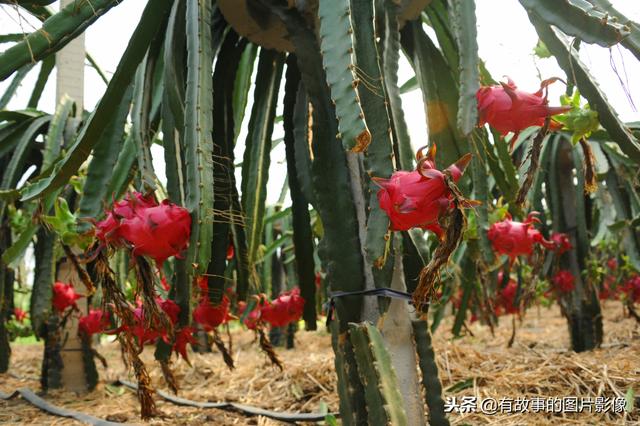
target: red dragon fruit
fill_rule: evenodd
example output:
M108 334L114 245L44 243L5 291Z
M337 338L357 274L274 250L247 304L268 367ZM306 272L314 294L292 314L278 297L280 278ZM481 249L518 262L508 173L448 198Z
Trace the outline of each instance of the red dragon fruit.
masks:
M83 296L76 293L72 285L60 282L55 282L53 286L53 298L52 303L55 310L60 313L64 311L68 308L76 305L76 301Z
M302 315L305 301L300 295L300 290L296 288L288 292L283 293L280 295L268 305L262 308L262 315L263 319L274 327L280 327L285 326L292 322L298 321Z
M155 200L152 195L144 195L138 192L134 192L126 195L124 199L119 201L114 202L111 211L106 211L106 218L96 224L96 237L106 244L118 245L122 244L121 237L118 232L120 224L122 219L130 219L134 217L137 211L147 208L157 206Z
M374 182L381 187L377 194L380 208L385 211L391 222L391 229L395 231L402 231L417 227L431 231L442 237L443 233L438 220L450 209L453 196L445 181L445 174L435 168L435 145L433 145L426 157L420 159L417 170L411 171L396 171L389 179L373 178ZM458 182L471 158L471 154L467 154L446 169L454 181Z
M513 262L518 255L530 255L533 251L534 244L540 244L551 250L555 249L556 245L551 241L546 240L543 236L532 224L541 222L536 217L537 212L532 212L524 222L519 222L513 221L509 215L503 220L492 225L488 232L488 238L491 242L494 249L497 253L509 256Z
M575 278L571 272L567 270L560 270L552 277L552 281L556 289L561 293L568 293L572 291L575 287Z
M550 236L550 240L555 244L558 255L559 256L566 252L570 251L573 247L571 243L568 235L564 233L555 232Z
M230 300L225 294L223 297L220 304L216 306L212 305L209 299L205 293L201 299L199 304L193 312L193 317L194 321L202 325L205 330L209 331L213 330L222 324L234 318L229 313Z
M26 319L27 315L27 314L25 311L18 307L15 307L14 310L13 315L14 313L15 320L21 323Z
M78 325L78 329L79 333L87 337L89 337L95 334L101 333L105 331L109 325L109 317L102 310L98 309L91 309L88 315L80 317Z
M502 284L504 275L502 271L499 271L497 275L499 292L494 310L497 316L504 314L514 314L519 312L519 308L515 303L517 293L518 285L516 281L509 277L508 281L504 287L500 288Z
M173 351L181 356L185 361L189 362L187 351L187 344L196 344L196 339L192 336L195 331L192 327L187 326L182 328L176 332L175 337L175 341L173 345Z
M186 249L189 241L191 224L191 218L187 210L166 200L159 205L137 210L135 215L129 219L122 220L118 231L119 235L133 247L133 254L148 256L156 260L157 265L161 265L166 259L172 256L179 257L182 251Z
M504 136L513 131L512 146L517 138L519 132L530 126L542 126L546 118L551 116L569 111L572 106L549 107L546 93L547 86L555 82L556 77L542 82L539 91L531 93L520 90L510 78L507 83L491 86L484 86L479 89L476 95L478 103L479 127L488 123ZM551 127L558 130L563 125L552 121Z
M636 303L640 302L640 275L635 275L626 281L624 285L623 290L627 297L632 303Z

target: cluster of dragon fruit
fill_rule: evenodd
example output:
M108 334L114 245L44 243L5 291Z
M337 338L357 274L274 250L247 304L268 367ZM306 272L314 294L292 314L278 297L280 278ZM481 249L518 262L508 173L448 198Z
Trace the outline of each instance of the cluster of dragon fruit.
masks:
M222 354L227 365L233 369L230 339L227 348L217 332L220 327L228 328L231 321L239 320L259 336L260 346L275 365L282 367L263 330L266 326L283 327L300 320L305 302L297 287L270 300L265 294L259 294L248 304L239 301L230 287L218 301L210 295L208 275L194 276L193 281L196 297L186 302L191 315L181 315L186 304L176 301L176 291L170 283L174 278L165 276L165 262L172 257L182 260L188 248L191 231L191 217L188 210L167 200L158 203L152 194L134 192L113 203L102 221L94 222L93 232L94 240L84 254L76 254L67 248L65 252L76 273L86 288L86 294L81 294L77 283L58 281L53 285L52 310L59 319L55 333L61 333L70 318L77 319L79 337L90 345L92 336L103 334L112 335L122 344L124 361L134 370L138 383L143 415L150 416L155 410L149 376L139 356L146 345L154 344L159 348L165 348L165 355L155 358L160 362L167 384L176 393L178 386L169 367L173 352L189 363L187 345L204 345L195 337L204 338L206 348L213 342ZM128 256L129 262L126 283L118 282L111 261L119 253ZM14 312L17 329L28 318L28 314L17 307ZM96 306L92 299L97 287L102 289L100 304ZM235 255L232 244L227 251L227 261L231 261ZM88 311L80 308L78 301L87 298Z
M580 279L579 272L559 267L562 256L568 256L574 247L569 234L554 232L547 238L537 227L540 223L538 212L532 211L521 221L517 221L506 211L487 229L487 236L499 264L488 273L488 285L495 289L493 299L486 301L495 317L506 314L521 314L526 304L539 296L547 300L556 299L560 302L573 291ZM455 207L456 194L451 185L459 181L471 159L470 153L442 171L437 169L435 159L436 148L433 144L424 155L424 148L417 153L417 168L412 171L397 171L389 179L373 178L380 188L377 194L380 206L389 217L391 230L404 231L413 228L419 228L433 232L442 243L446 238L443 226ZM554 78L543 81L538 92L531 93L518 89L513 80L497 85L480 87L477 94L479 126L491 125L502 138L511 134L511 149L521 131L531 126L547 127L544 131L562 130L563 124L552 117L570 111L572 106L549 107L547 97L547 87L559 79ZM616 274L617 259L613 258L607 262L607 271L600 280L599 297L603 299L625 298L631 304L640 301L640 275L631 270ZM539 264L546 251L551 259L551 267L547 269L547 277L542 282L544 289L540 295L538 289L525 285L524 281L534 281L531 265ZM462 294L451 296L453 305L459 307ZM519 272L517 281L512 270L525 270L525 278ZM471 321L478 319L478 315L472 311ZM475 204L467 200L466 208ZM513 268L527 264L529 268ZM442 290L434 294L442 296Z
M154 281L166 294L171 288L162 274L164 262L171 257L181 258L188 247L191 229L191 216L187 210L167 200L157 203L152 196L134 192L126 196L123 200L114 202L105 219L95 224L95 236L99 243L97 250L127 249L134 260L145 257L153 260L157 268ZM100 309L91 309L88 315L79 318L79 332L88 336L99 333L131 333L136 339L139 346L156 342L160 338L172 344L175 351L187 359L186 344L195 342L193 335L197 326L207 331L214 331L220 326L240 317L232 315L229 296L225 294L217 305L212 303L208 294L208 276L200 276L195 279L199 293L198 302L192 312L192 325L185 326L175 333L171 333L172 327L164 328L150 322L146 312L158 311L164 313L174 328L179 327L180 306L173 299L156 294L153 285L154 296L152 304L156 307L149 308L141 297L137 297L131 307L135 323L112 328L114 323L108 313ZM302 314L304 302L296 288L270 301L262 294L262 303L257 304L244 322L250 328L255 329L257 325L269 324L275 327L280 327L299 320ZM57 282L54 286L53 308L60 313L76 307L76 300L81 297L70 284ZM232 245L228 252L233 256ZM243 309L242 302L238 308ZM137 276L144 277L144 273Z
M265 294L253 295L248 302L238 301L231 286L219 297L211 297L210 276L193 276L194 299L178 302L174 289L165 275L165 263L170 258L182 259L189 245L192 220L188 210L167 200L158 203L153 195L134 192L113 203L103 220L94 223L95 241L81 260L91 267L92 277L85 271L81 276L89 294L80 295L71 283L56 282L53 287L52 309L63 319L73 315L78 318L78 333L85 341L97 334L113 334L123 346L123 355L136 372L144 412L146 395L150 395L149 376L138 356L147 344L162 345L188 362L187 346L196 344L201 332L211 339L232 369L233 361L218 333L219 328L235 320L256 333L262 348L274 364L281 366L263 331L265 325L276 329L300 321L305 301L296 287L270 300ZM586 278L597 282L600 299L623 299L630 305L640 302L640 275L626 265L624 256L608 258L605 268L598 264L596 273L566 269L568 256L575 256L573 236L557 232L545 235L537 212L524 213L517 209L516 219L500 206L491 207L493 221L485 233L497 261L481 272L483 285L494 290L481 309L471 308L471 322L486 317L487 309L495 317L508 314L521 315L531 301L540 298L562 302ZM419 228L433 233L440 247L447 246L441 253L435 252L447 261L463 237L463 232L450 232L456 222L449 219L464 209L474 209L480 203L464 199L457 186L472 158L468 153L442 171L437 168L435 144L417 151L417 167L412 171L397 171L388 178L373 177L380 189L377 194L379 205L389 218L391 232ZM540 126L545 132L561 129L563 124L552 117L570 111L568 106L552 107L548 105L546 88L557 79L548 79L535 94L522 91L510 80L499 85L481 87L477 93L479 126L490 125L502 137L511 134L511 147L520 132L531 126ZM123 283L118 283L110 261L117 252L126 252L135 275L133 296L124 295ZM93 295L96 287L90 280L97 281L102 289L101 308L93 307L83 316L77 305L79 299ZM169 386L174 382L166 359L160 359ZM448 296L454 307L461 307L462 292ZM22 323L29 315L16 307L15 322ZM444 291L430 288L424 294L441 299ZM234 258L233 244L227 249L227 261ZM154 410L153 403L149 396L146 410ZM190 315L181 312L186 306ZM539 273L543 262L545 273Z
M180 320L181 307L169 296L172 292L163 271L164 262L171 257L181 258L188 247L191 229L191 216L187 210L167 200L158 203L153 196L134 192L113 203L103 220L95 223L95 257L105 259L118 250L127 250L135 265L138 288L132 302L113 294L114 286L104 285L103 309L90 309L88 314L79 317L79 333L86 338L99 333L131 335L138 347L162 340L171 346L174 352L187 359L187 345L196 343L194 336L197 329L215 333L218 328L238 319L247 329L260 330L265 326L282 327L300 320L305 302L297 288L286 292L271 300L264 294L254 295L249 302L237 301L231 288L216 302L211 301L208 276L194 277L194 286L197 290L197 300L191 310L191 318ZM537 212L531 212L520 220L516 220L505 210L487 230L487 237L499 263L486 274L494 291L493 299L488 301L491 311L497 316L508 314L521 314L528 298L522 281L533 280L532 268L518 269L522 265L539 263L546 253L553 258L543 280L543 292L536 288L528 296L559 300L573 291L582 277L579 271L562 268L560 259L571 254L573 248L572 237L555 231L546 237L538 227L541 223ZM460 203L455 185L461 178L472 157L468 153L444 170L436 168L436 145L417 151L417 167L412 171L398 171L388 178L372 178L380 188L377 194L380 208L389 216L391 231L405 231L415 227L435 233L440 242L446 240L446 220ZM480 88L477 93L479 126L491 125L502 138L510 134L512 147L519 133L531 126L546 126L550 130L560 130L563 125L553 117L570 111L571 106L549 107L546 90L557 78L542 81L539 91L531 93L519 89L513 81ZM631 268L619 265L624 259L611 257L596 275L600 299L623 299L632 304L640 301L640 276ZM53 308L57 313L79 312L75 302L81 297L69 283L56 282L53 288ZM15 320L21 323L28 315L16 307ZM102 275L112 275L109 266L103 262ZM450 297L455 307L460 304L461 294ZM227 253L228 261L235 256L231 243ZM473 208L477 203L467 200L462 207ZM155 288L161 289L164 296L159 294ZM474 312L470 320L478 319Z

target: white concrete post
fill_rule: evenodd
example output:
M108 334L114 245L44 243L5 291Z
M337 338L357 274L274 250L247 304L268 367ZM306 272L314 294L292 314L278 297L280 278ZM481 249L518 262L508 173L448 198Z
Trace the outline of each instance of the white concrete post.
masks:
M69 43L56 54L56 66L57 70L56 91L56 106L65 94L66 94L74 100L76 104L76 116L81 116L83 109L84 96L85 42L85 36L82 34ZM62 8L77 1L78 0L61 0L60 8Z
M66 93L76 104L76 118L82 117L84 96L85 44L85 35L81 34L69 43L56 54L56 66L57 70L56 87L56 106ZM66 336L65 344L61 349L61 355L64 365L61 374L63 387L74 392L87 392L87 385L84 373L84 363L81 350L82 346L77 334L78 322L73 314L63 331L63 336ZM73 285L77 293L85 295L87 291L68 260L60 265L57 275L57 280ZM86 298L78 300L78 306L83 314L87 313ZM60 5L61 9L78 0L61 0Z

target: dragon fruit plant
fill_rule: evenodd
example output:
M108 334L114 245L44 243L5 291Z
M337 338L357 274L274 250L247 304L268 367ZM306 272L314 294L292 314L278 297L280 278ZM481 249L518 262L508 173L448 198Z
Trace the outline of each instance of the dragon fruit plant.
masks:
M457 294L450 283L462 283L452 331L458 335L469 311L478 312L476 289L488 289L503 311L515 311L513 284L496 287L498 270L530 267L532 279L551 279L560 271L567 272L557 286L575 350L591 350L603 339L596 285L583 271L596 240L616 236L636 269L640 270L640 240L637 229L608 225L635 223L637 191L629 178L640 159L640 143L611 107L566 36L611 47L620 43L638 57L638 47L618 11L595 4L588 14L574 3L557 9L549 2L520 0L539 36L563 70L572 104L557 106L546 91L555 78L544 80L536 93L522 90L511 81L496 83L478 57L474 0L334 0L285 2L273 0L156 0L147 2L131 40L94 111L77 122L72 99L63 98L54 113L10 111L0 117L0 253L0 372L9 368L9 348L4 319L12 312L13 269L31 244L37 261L28 319L38 335L66 315L80 315L82 335L114 332L138 381L142 418L156 415L149 375L138 355L144 344L153 342L168 385L178 389L169 364L177 356L186 360L195 329L210 334L219 348L231 346L215 336L235 317L257 333L261 346L275 363L278 356L262 329L302 320L309 331L317 328L317 308L327 302L343 424L448 424L430 332L444 314L444 307L431 302L440 295ZM34 61L46 60L99 17L90 2L77 2L44 22L47 38L38 30L0 54L0 82ZM407 58L424 101L428 141L411 141L402 103L398 72L401 54ZM266 208L275 126L283 126L285 153L290 207ZM67 258L88 292L57 285L61 254ZM163 148L167 185L159 185L152 160L158 146ZM588 126L579 133L581 152L570 142L580 127L582 96L591 108ZM283 255L287 286L276 286L272 259ZM362 295L389 289L410 294L414 307L402 299ZM97 288L103 305L78 311ZM15 7L43 16L44 7L18 1ZM628 281L626 295L636 301L636 281ZM103 13L122 2L101 0ZM414 157L412 145L430 147ZM38 107L39 88L28 106ZM321 288L316 287L316 272L321 271ZM544 253L546 270L539 268Z

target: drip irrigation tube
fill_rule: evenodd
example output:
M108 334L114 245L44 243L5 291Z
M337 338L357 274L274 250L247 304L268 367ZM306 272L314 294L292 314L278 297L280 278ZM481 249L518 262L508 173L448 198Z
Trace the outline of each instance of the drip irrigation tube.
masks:
M262 416L285 422L320 421L324 420L327 414L323 413L297 413L273 411L238 403L228 402L217 402L219 403L193 401L168 394L162 391L158 390L154 392L163 399L176 405L208 409L219 409L237 412L245 415L256 416ZM74 419L92 426L114 426L123 425L126 423L113 422L98 418L79 412L62 408L51 404L37 395L29 389L25 388L21 388L8 395L0 391L0 399L5 400L13 399L19 396L29 403L43 411L53 415ZM137 390L137 385L133 383L123 380L119 380L113 383L114 385L123 386L133 390ZM328 413L336 417L340 415L337 413Z
M0 391L0 399L5 400L9 400L21 396L26 401L43 411L47 412L54 415L68 418L72 418L81 422L94 426L110 426L123 425L123 423L113 422L98 418L79 412L62 408L51 404L38 396L32 391L26 388L21 388L10 394L6 394Z
M287 422L310 421L320 421L324 420L327 414L321 413L294 413L273 411L241 404L230 402L220 402L216 403L208 402L198 402L174 396L159 390L155 392L162 398L177 405L201 408L211 408L227 410L238 412L247 415L257 415L267 417L276 420ZM133 390L137 390L137 385L128 381L118 380L113 384L124 386ZM338 413L328 413L337 417Z

